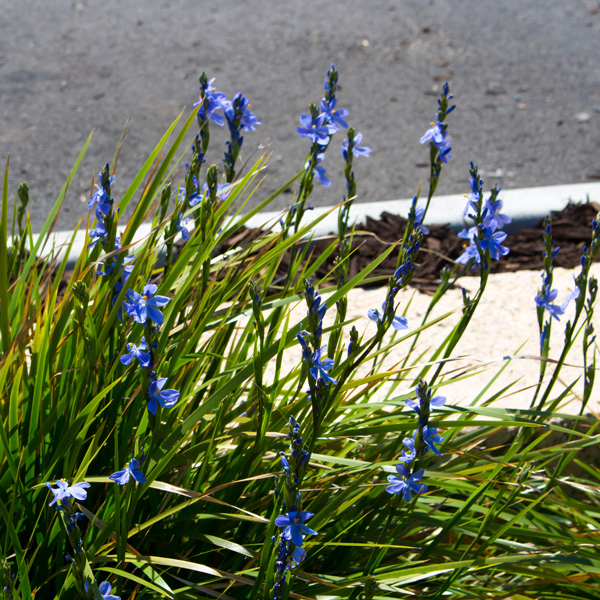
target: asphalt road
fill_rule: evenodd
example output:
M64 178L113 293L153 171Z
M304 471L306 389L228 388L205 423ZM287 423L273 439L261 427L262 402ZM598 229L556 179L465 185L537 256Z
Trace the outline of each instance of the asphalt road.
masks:
M90 130L95 132L90 149L68 193L57 229L70 229L86 211L92 174L111 159L127 119L132 125L119 159L113 194L118 199L177 113L197 100L199 74L204 70L230 98L239 90L248 96L262 125L244 137L244 160L266 149L273 152L262 197L282 184L302 166L309 144L295 133L300 114L321 98L325 73L332 62L340 72L339 105L350 110L349 122L364 134L363 143L374 148L370 158L355 161L359 198L363 202L410 197L426 177L428 154L418 141L435 115L437 93L448 79L458 107L449 118L453 155L438 193L466 192L469 160L477 162L490 184L497 180L506 188L581 182L600 179L600 3L596 0L431 0L348 0L344 1L296 0L102 0L0 0L0 162L10 154L9 195L14 198L19 181L31 184L33 230L39 230ZM338 202L343 194L342 161L338 150L332 147L324 164L335 185L328 189L317 187L312 202L321 206ZM214 143L207 161L218 164L222 156L224 135L213 134ZM273 208L283 208L293 196L285 193Z

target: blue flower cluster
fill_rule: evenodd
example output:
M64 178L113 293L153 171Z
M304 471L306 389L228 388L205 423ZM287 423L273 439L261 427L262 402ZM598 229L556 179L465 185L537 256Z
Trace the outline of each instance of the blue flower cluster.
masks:
M95 184L96 190L88 202L88 210L94 208L97 221L95 228L90 230L89 234L92 241L88 244L88 248L92 248L100 241L106 253L111 250L107 248L110 235L110 226L112 223L112 210L114 201L111 195L111 186L115 177L109 175L109 165L107 162L105 167L98 175L98 183Z
M313 513L302 510L302 499L300 489L310 457L310 453L303 448L303 439L301 435L301 426L292 416L289 420L290 451L288 455L282 453L281 457L283 470L275 494L278 504L283 508L284 513L275 518L275 525L282 529L279 538L279 542L275 550L276 555L274 581L272 592L272 599L278 599L287 580L287 572L299 564L306 554L304 547L304 535L318 535L316 531L304 524L313 517Z
M419 493L427 490L427 485L420 483L424 473L424 468L416 469L415 466L420 459L426 455L429 450L441 457L440 453L436 445L444 441L439 435L436 428L431 427L429 423L431 408L444 406L447 398L440 396L431 397L432 391L422 379L415 388L417 399L407 399L405 403L417 413L419 420L418 428L414 430L412 437L405 437L402 442L406 447L402 452L399 463L396 467L397 475L389 475L387 480L390 484L385 490L391 494L402 494L405 502L410 502L412 498L412 493Z
M308 397L312 404L313 410L313 418L317 423L322 415L322 407L327 401L329 393L329 385L337 385L337 380L328 373L334 368L334 360L326 356L327 344L322 344L323 319L326 313L327 305L316 290L311 279L304 280L305 288L305 299L308 307L307 316L307 325L306 330L302 330L297 334L297 338L302 348L302 366L305 376L308 376L309 384Z
M120 237L116 236L115 225L114 201L111 194L111 186L115 179L114 175L110 175L109 162L98 175L98 182L96 185L96 190L88 202L88 210L95 209L96 223L95 227L89 230L89 235L92 241L88 244L88 248L94 248L100 242L105 253L109 253L121 249L121 244ZM117 263L117 257L113 257L108 264L104 264L103 268L99 268L96 272L98 275L105 276L111 273ZM134 259L132 255L124 259L123 264L126 264Z
M322 185L330 186L331 182L326 176L325 168L321 164L332 135L341 128L348 128L347 117L349 112L346 108L337 108L337 99L335 95L337 87L338 74L333 64L331 66L324 83L325 94L318 108L312 104L310 114L302 114L300 118L301 126L297 127L297 131L300 136L309 139L313 145L305 165L305 171L309 174L314 174ZM368 155L371 149L366 147L361 149L356 145L362 140L362 134L358 133L350 142L353 146L350 151L351 156ZM348 146L349 142L346 138L342 145L342 154L347 161L348 155Z
M315 176L323 186L329 187L331 183L322 164L333 134L341 128L349 128L346 119L349 114L348 110L337 106L336 92L338 85L338 73L332 64L324 81L324 95L318 107L314 103L309 106L310 113L303 113L300 117L301 125L297 127L297 131L300 136L309 139L312 143L304 167L305 171L300 186L297 198L287 216L285 220L280 221L283 230L286 231L294 224L297 231L305 209L303 204L312 191ZM362 133L355 133L354 129L350 128L347 139L342 142L342 154L347 164L346 168L347 174L351 169L352 157L357 156L368 156L371 151L369 147L359 147L358 145L362 139ZM352 199L355 195L355 189L348 197Z
M179 189L175 208L170 224L165 233L167 248L166 272L170 265L174 235L179 231L184 241L190 240L190 220L185 218L188 209L201 204L201 210L195 214L196 226L202 225L203 232L206 221L214 212L213 208L218 199L225 200L231 191L231 184L235 178L235 167L243 142L241 131L253 131L260 122L250 110L250 102L239 91L230 102L224 92L216 91L213 85L214 78L209 80L203 72L200 78L200 98L193 106L198 109L196 114L199 127L199 132L192 147L192 161L186 164L185 186ZM226 142L226 150L223 158L226 183L217 183L217 166L209 167L207 174L207 183L200 185L199 174L210 141L209 120L221 127L227 123L231 138ZM215 172L211 178L211 168Z
M432 179L438 179L441 172L442 165L448 162L451 157L451 148L449 140L447 136L447 125L445 122L446 117L455 109L455 105L450 106L450 101L454 96L450 94L448 83L445 83L438 101L438 111L436 121L431 123L432 127L424 133L420 141L421 144L429 142L431 151L431 171Z
M262 124L250 110L250 101L239 91L230 102L223 92L216 91L213 85L214 79L208 80L204 72L200 78L200 88L201 94L199 100L193 105L198 108L197 118L200 128L201 150L205 154L208 144L209 137L208 128L208 120L212 121L219 126L224 126L226 121L230 134L230 138L226 143L226 149L223 159L227 184L233 182L236 174L235 166L243 141L241 131L254 131L257 125ZM216 113L220 110L224 115Z
M463 213L463 218L468 217L474 222L473 226L468 229L464 229L457 235L465 240L464 251L456 260L457 263L466 264L471 264L474 269L477 264L487 265L487 257L498 260L509 253L509 249L501 244L507 237L506 232L500 231L506 224L511 222L511 218L501 212L503 204L498 197L500 190L500 186L494 185L487 201L483 203L483 180L479 174L477 166L471 162L469 182L471 190L466 196L467 203Z
M148 389L148 410L155 416L159 404L166 409L175 405L181 393L173 389L163 389L168 378L159 378L154 370L155 360L152 354L158 345L158 337L159 327L164 321L164 315L159 309L167 305L171 301L167 296L155 295L158 289L157 285L149 283L144 286L141 294L130 288L127 293L127 302L122 303L126 314L144 326L145 334L142 338L139 347L131 342L127 344L127 352L120 357L121 364L129 365L135 357L138 362L139 366L145 370ZM147 340L152 340L150 345Z
M227 184L233 182L236 175L235 166L244 138L240 134L242 130L249 131L254 131L256 126L261 124L250 110L250 104L247 98L238 91L231 102L224 107L224 113L230 134L230 139L226 143L226 149L223 159Z

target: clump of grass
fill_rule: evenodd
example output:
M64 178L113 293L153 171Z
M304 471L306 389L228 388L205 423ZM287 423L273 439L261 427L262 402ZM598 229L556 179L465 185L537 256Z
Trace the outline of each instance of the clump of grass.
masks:
M445 597L476 598L596 598L598 578L598 468L580 458L598 442L598 419L582 415L593 390L597 346L591 321L598 288L588 269L600 246L600 230L596 220L571 297L576 314L566 327L564 351L555 365L544 361L530 409L499 409L487 403L465 406L438 393L449 377L446 364L484 295L490 263L507 253L498 187L486 201L477 167L470 166L464 255L444 270L431 309L466 269L478 269L480 286L472 298L465 295L461 318L444 342L428 355L415 355L416 340L435 324L428 311L421 326L407 322L397 298L418 269L426 212L451 153L447 119L454 108L447 84L440 97L436 120L421 141L428 146L431 168L425 205L415 196L406 235L367 268L350 279L347 264L353 232L348 210L357 193L352 161L370 153L352 127L342 145L347 190L340 196L338 236L322 256L312 256L304 241L321 218L306 221L307 201L316 185L328 185L323 161L337 131L347 126L348 111L337 106L337 73L332 65L325 81L325 98L302 116L298 133L310 142L305 165L280 191L246 211L248 199L260 196L264 155L243 174L238 163L247 133L260 124L241 93L230 101L202 74L200 99L186 120L180 115L158 143L120 200L112 197L110 163L101 170L89 207L94 212L83 252L73 257L75 234L60 256L49 242L67 187L63 188L36 243L26 213L28 188L20 186L12 233L8 235L8 163L5 171L0 229L0 458L3 590L4 598L363 598ZM574 388L556 396L553 391L567 353L582 332L585 386L583 408L566 440L549 446L542 442L552 432L564 432L557 409ZM364 332L347 316L348 292L368 279L376 265L394 252L398 267L382 285L381 303L364 316L376 324ZM290 185L298 185L295 201L276 226L222 254L218 249ZM545 312L550 306L552 244L547 230L546 286L538 303L542 359L549 357ZM209 155L210 127L228 126L224 163L203 169ZM337 257L331 280L316 281L315 272L329 254ZM509 443L490 448L486 441L505 428L515 428ZM285 280L276 280L277 267L288 252L291 266ZM301 357L291 370L284 367L284 356L299 349ZM69 261L76 261L65 292L59 287ZM137 206L123 229L118 218L134 200ZM397 351L402 358L392 370L384 360ZM566 473L571 462L584 470L576 479ZM141 224L151 219L150 233L137 240ZM190 155L184 140L197 127ZM305 304L300 321L291 315L298 304ZM172 173L186 159L181 182ZM89 143L88 139L73 169L74 174Z

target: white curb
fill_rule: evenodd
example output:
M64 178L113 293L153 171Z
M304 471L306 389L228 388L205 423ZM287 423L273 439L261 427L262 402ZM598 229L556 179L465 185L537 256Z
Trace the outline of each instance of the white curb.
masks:
M501 191L500 198L504 201L503 212L512 218L512 223L504 229L509 232L534 225L551 211L560 211L571 201L580 203L588 200L600 203L600 183L582 183ZM465 195L458 194L445 196L435 196L432 201L424 224L448 224L457 231L463 228L462 212L465 206ZM383 211L407 217L412 203L411 199L353 204L350 211L350 223L365 224L367 216L377 220ZM277 223L286 211L263 212L248 220L246 226L250 228L261 228L267 225ZM59 258L64 257L64 251L74 232L63 231L53 233L46 247L47 253L54 244ZM315 235L325 235L337 231L337 211L333 211L314 228ZM81 254L85 245L86 237L85 231L78 231L70 254L73 260ZM151 231L150 224L141 224L132 242L137 242L145 238ZM328 211L331 207L317 207L305 215L306 223ZM34 234L34 244L39 236ZM121 227L118 232L122 233L125 227ZM421 199L420 206L424 205Z

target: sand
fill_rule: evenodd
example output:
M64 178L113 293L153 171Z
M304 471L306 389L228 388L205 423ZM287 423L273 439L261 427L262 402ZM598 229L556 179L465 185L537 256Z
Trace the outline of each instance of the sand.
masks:
M534 298L541 284L541 273L532 271L490 275L483 298L468 328L452 354L455 360L445 365L439 393L447 397L448 403L466 407L474 403L480 404L510 384L515 384L495 400L491 405L506 408L529 408L539 375L539 334ZM418 364L423 365L459 320L462 306L462 290L458 288L449 291L435 308L428 321L449 312L453 313L421 334L413 356L426 352ZM568 366L564 367L550 397L555 399L573 380L580 378L565 402L561 404L559 411L577 415L580 411L583 380L582 333L567 357ZM381 308L386 288L372 290L353 289L348 298L348 318L357 317L356 328L368 339L374 334L376 325L366 317L369 308ZM420 326L432 297L411 289L404 289L397 297L399 309L397 314L404 313L409 323L408 333ZM571 302L560 321L553 320L550 358L558 358L563 345L565 324L574 317L575 303ZM561 303L574 285L574 276L580 271L556 268L554 272L554 286L559 292L556 303ZM410 337L392 349L382 368L393 368L403 360L412 342ZM290 370L299 364L301 355L299 345L286 351L283 371ZM393 396L411 392L413 378L418 373L418 368L397 386ZM585 412L600 413L600 388L598 383ZM291 323L301 321L307 309L303 301L293 309ZM460 282L473 297L480 279L468 277ZM484 387L505 364L504 371L481 398L477 398ZM595 331L600 330L600 307L593 317ZM594 264L590 273L600 279L600 264ZM554 365L549 362L544 382L553 374ZM454 381L460 376L475 372L474 376ZM381 390L373 400L382 400L385 394ZM391 341L392 331L386 334L385 341Z

